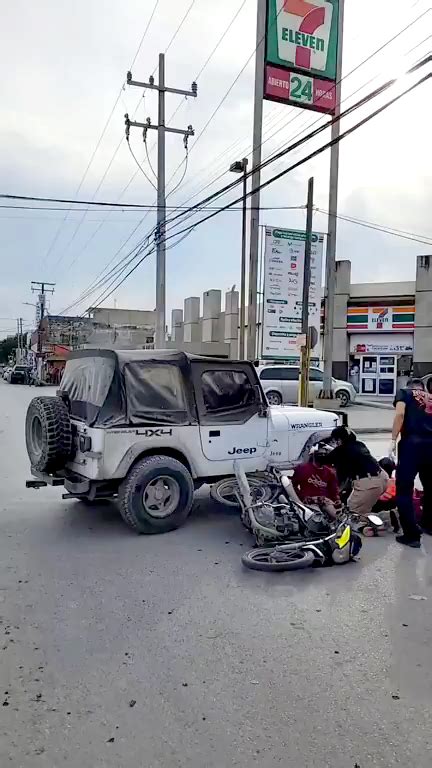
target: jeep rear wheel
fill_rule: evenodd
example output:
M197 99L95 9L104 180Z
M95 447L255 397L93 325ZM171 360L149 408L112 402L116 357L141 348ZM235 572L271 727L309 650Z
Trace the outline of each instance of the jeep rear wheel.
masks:
M62 400L57 397L37 397L30 402L27 412L25 430L27 452L33 469L42 472L53 472L63 468L71 454L72 448L72 437L71 424L68 409Z
M164 533L180 527L188 517L193 501L193 485L192 478L186 467L177 460L166 456L151 456L143 459L134 465L120 487L118 501L121 514L126 523L138 533L149 534Z

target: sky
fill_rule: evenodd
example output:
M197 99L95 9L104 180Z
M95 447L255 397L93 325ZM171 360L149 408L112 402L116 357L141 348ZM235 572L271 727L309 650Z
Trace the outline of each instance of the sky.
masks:
M131 130L131 147L141 166L137 166L124 139L124 114L157 122L157 94L122 84L133 61L133 78L143 81L157 71L158 53L166 51L166 81L168 86L188 89L239 9L239 14L198 79L198 99L167 95L167 122L176 109L171 126L185 128L191 124L196 134L189 141L189 159L183 182L185 152L181 136L167 136L168 206L192 205L234 178L228 171L229 164L251 153L257 0L160 0L143 39L156 0L76 0L69 2L15 0L3 5L0 38L1 86L0 193L9 194L154 205L157 199L140 129ZM56 283L48 311L80 314L103 297L105 284L78 301L110 264L110 269L153 230L156 214L120 209L108 212L100 208L76 211L0 209L0 339L15 328L18 315L29 329L35 320L30 282L44 280ZM339 213L412 233L417 239L432 238L432 207L430 133L432 89L431 80L340 143ZM393 76L398 76L431 50L432 14L428 0L346 0L342 92L343 108ZM224 293L240 281L241 210L221 214L199 227L167 253L167 310L183 306L183 299L217 287ZM432 246L339 221L336 258L351 260L353 282L415 280L416 253L432 253ZM325 211L328 206L329 151L273 183L262 194L262 223L282 227L304 227L308 176L315 177L315 205ZM315 112L264 102L263 155L264 159L327 120ZM155 257L150 254L104 304L111 306L154 309ZM330 139L328 128L319 136L264 170L263 181L285 169ZM373 110L371 104L343 120L342 131ZM149 132L147 145L152 168L156 168L155 133ZM314 216L314 230L326 232L327 216L317 212ZM397 83L392 94L414 81L408 78ZM9 205L44 205L37 203L0 201ZM412 25L391 43L384 45L408 25ZM241 196L238 192L222 199L223 203ZM198 222L202 212L186 223ZM372 103L377 106L386 100L382 97Z

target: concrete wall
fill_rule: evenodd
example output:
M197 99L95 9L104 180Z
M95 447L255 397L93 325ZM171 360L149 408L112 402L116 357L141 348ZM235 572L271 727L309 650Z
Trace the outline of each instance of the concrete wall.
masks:
M200 313L201 302L199 297L189 297L184 300L184 309L173 309L171 317L171 330L170 339L167 344L168 348L177 349L196 354L234 359L238 358L238 331L239 295L237 291L230 291L225 294L225 310L222 312L222 295L220 290L211 289L203 294L202 317Z
M123 309L111 308L98 308L93 310L89 310L95 322L102 323L110 326L114 326L118 325L123 326L127 325L131 326L155 328L155 312L146 310Z
M418 376L422 376L432 372L432 255L417 256L416 295L415 293L416 317L414 339L414 375Z
M396 299L394 298L412 300L415 291L416 283L413 281L402 281L400 282L390 282L382 283L382 282L362 284L354 284L350 285L350 295L351 301L360 300L367 301L376 299L380 301L387 298Z
M86 343L81 346L84 348L123 349L153 349L153 330L148 331L145 329L133 329L117 327L108 329L94 329L92 333L88 336Z
M333 342L333 375L337 378L346 380L348 376L349 343L347 335L347 308L350 297L351 279L351 263L348 261L336 261L336 268L335 310L334 319Z

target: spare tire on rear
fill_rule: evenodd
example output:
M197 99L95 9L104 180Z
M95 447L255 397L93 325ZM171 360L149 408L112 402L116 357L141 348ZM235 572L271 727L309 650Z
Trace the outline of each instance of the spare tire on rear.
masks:
M65 463L71 455L72 447L72 432L69 414L66 404L58 397L36 397L30 403L27 411L25 432L26 436L26 445L32 468L40 472L54 472L64 467Z

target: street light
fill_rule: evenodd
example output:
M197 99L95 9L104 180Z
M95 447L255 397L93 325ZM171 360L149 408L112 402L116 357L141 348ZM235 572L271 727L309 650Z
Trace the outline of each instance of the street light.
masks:
M248 159L244 157L241 161L237 161L232 164L229 170L234 173L243 174L243 200L242 223L242 245L241 268L240 308L240 331L239 356L242 361L245 357L245 329L246 325L245 310L245 294L246 272L246 219L247 211L246 207L247 195L247 175Z

